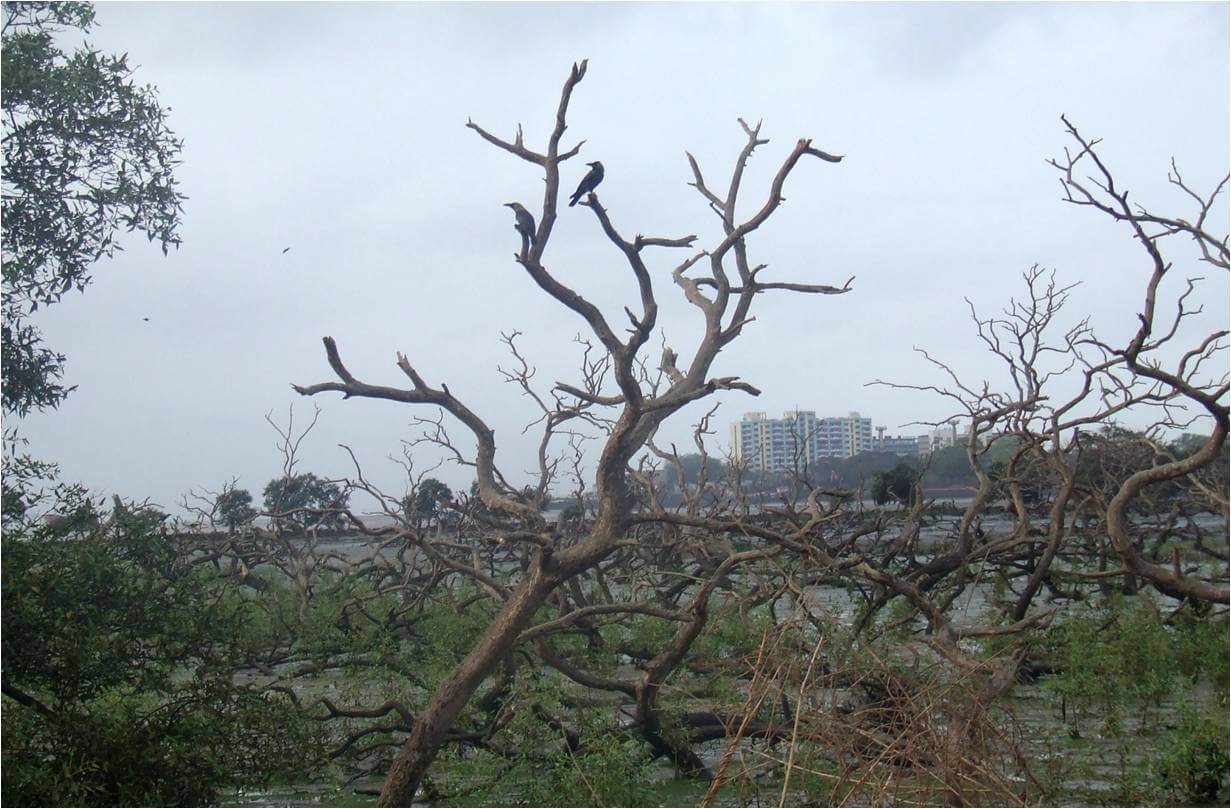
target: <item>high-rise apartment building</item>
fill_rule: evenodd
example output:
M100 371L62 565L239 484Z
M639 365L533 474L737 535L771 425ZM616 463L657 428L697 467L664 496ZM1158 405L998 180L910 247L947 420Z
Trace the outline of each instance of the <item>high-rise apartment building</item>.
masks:
M825 458L843 458L874 449L871 419L865 418L855 411L844 417L817 418L814 411L787 411L781 419L769 419L764 412L747 412L743 419L731 425L731 444L737 460L753 471L784 471L798 469Z

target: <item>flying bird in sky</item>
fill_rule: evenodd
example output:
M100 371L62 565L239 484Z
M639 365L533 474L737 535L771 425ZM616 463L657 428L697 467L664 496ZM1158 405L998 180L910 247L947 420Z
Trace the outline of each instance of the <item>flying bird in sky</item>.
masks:
M536 228L534 218L526 208L519 203L515 202L505 203L505 207L509 207L515 212L515 230L533 243L535 236Z
M291 248L288 246L281 251L282 254L286 254Z
M591 166L591 170L584 176L570 200L569 207L574 206L582 196L594 190L604 178L604 169L601 162L596 161L586 164Z
M151 318L147 317L143 317L143 321L145 322L149 322Z

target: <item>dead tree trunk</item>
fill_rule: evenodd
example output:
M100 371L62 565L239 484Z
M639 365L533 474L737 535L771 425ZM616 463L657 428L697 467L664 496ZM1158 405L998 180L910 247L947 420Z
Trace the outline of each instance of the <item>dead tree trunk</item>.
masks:
M402 747L387 775L377 806L409 806L424 776L435 759L456 718L483 681L499 664L533 616L559 582L558 578L544 571L541 559L516 591L476 645L451 674L440 685L416 721L412 733Z

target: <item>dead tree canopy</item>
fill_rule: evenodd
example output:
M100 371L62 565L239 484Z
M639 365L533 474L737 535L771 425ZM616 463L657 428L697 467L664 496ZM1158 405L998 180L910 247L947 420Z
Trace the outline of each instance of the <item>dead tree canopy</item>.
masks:
M608 426L593 480L595 518L585 537L561 547L534 502L522 497L498 469L495 433L484 419L449 391L447 384L432 385L409 358L399 353L395 363L410 384L401 387L360 381L349 371L333 338L324 338L326 356L337 380L294 388L305 396L337 391L347 397L372 398L439 407L463 425L475 439L476 451L466 462L473 465L482 502L518 525L509 535L536 548L533 564L507 598L485 635L431 697L389 773L381 797L381 805L408 805L455 719L482 682L492 673L560 583L600 562L629 541L636 503L630 491L631 463L664 421L685 406L726 389L758 394L756 387L736 377L711 377L714 358L753 320L752 308L759 293L780 288L800 293L841 294L851 287L761 280L762 267L750 262L748 240L784 202L783 188L806 157L837 164L842 158L813 146L809 139L798 139L781 163L759 205L747 219L737 217L745 167L755 150L769 142L761 136L761 127L739 122L746 137L724 194L710 188L696 160L689 156L696 190L717 219L720 233L707 249L696 249L697 236L626 236L596 192L603 166L595 161L573 199L589 208L609 245L623 257L638 289L638 303L622 312L628 323L623 327L566 283L567 268L550 267L544 258L558 223L561 165L581 152L582 143L562 146L571 95L586 75L587 62L574 65L562 88L553 129L541 151L528 146L519 128L513 141L505 140L471 121L467 125L489 143L538 168L545 182L533 238L524 238L514 258L534 284L581 320L603 352L603 372L575 383L557 383L545 422L544 446L561 424L571 419L603 419ZM688 354L667 348L656 371L643 353L658 324L656 277L650 258L660 249L690 251L669 270L671 280L700 314L705 328ZM553 469L543 458L537 492L546 492Z

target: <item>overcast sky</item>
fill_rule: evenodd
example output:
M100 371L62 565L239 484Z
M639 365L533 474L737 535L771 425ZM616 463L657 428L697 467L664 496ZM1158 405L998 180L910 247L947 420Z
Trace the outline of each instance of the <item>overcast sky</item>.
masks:
M1169 213L1191 213L1165 179L1172 155L1195 188L1211 190L1228 165L1228 4L697 4L101 3L92 45L127 54L141 81L155 84L185 149L178 176L186 196L182 247L168 257L131 236L116 259L99 263L87 291L35 316L52 347L68 354L67 382L80 386L58 411L29 418L22 428L37 456L60 461L65 478L171 507L191 487L217 488L232 476L256 495L282 465L265 413L305 421L314 406L289 385L332 380L319 339L332 334L354 374L371 383L400 384L394 353L402 350L431 384L445 383L495 428L505 475L525 482L538 437L520 433L535 411L498 373L501 330L517 329L541 384L576 380L578 319L544 296L510 259L518 243L506 201L539 199L542 175L466 130L467 117L506 137L522 122L529 146L543 146L571 62L588 57L590 70L574 95L566 141L587 140L581 157L566 164L562 186L570 192L592 159L607 167L599 196L623 233L717 239L717 222L691 187L685 149L723 189L744 137L735 119L762 120L769 143L756 153L745 180L745 211L763 202L769 178L799 136L846 158L838 165L807 160L792 174L780 212L750 240L750 256L772 279L839 284L854 274L854 291L841 297L764 295L745 334L720 357L715 374L740 376L761 388L763 396L723 395L716 443L725 445L727 425L747 410L813 409L821 416L859 411L894 434L926 431L899 425L950 415L944 400L864 385L874 378L923 383L942 381L911 350L923 346L975 383L1004 378L976 345L963 297L989 313L1022 292L1021 273L1039 263L1077 287L1065 322L1087 317L1108 340L1130 334L1149 269L1123 225L1062 202L1056 171L1044 163L1068 146L1060 114L1103 143L1101 154L1136 200ZM340 443L352 446L370 479L394 491L402 473L389 459L428 409L320 395L321 422L302 447L300 470L337 477L353 471ZM634 279L606 242L590 210L564 208L548 254L549 269L622 321L621 307L637 300ZM651 255L667 341L688 360L701 320L669 281L673 250ZM1204 314L1191 335L1227 326L1228 278L1176 243L1173 291L1184 276L1202 275ZM686 442L696 408L680 414L663 438ZM460 489L473 478L469 470L444 467L435 474Z

